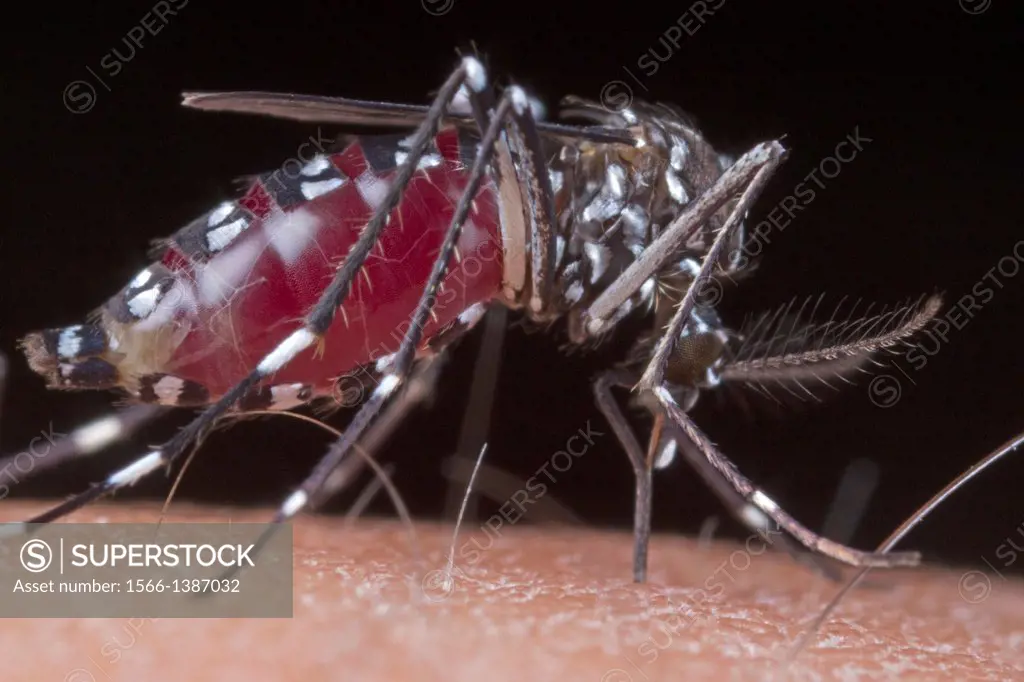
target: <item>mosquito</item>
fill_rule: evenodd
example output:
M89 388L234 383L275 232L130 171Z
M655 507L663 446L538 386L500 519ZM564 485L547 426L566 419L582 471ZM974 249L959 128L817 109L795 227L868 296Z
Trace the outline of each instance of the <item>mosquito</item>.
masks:
M584 98L565 97L559 123L543 121L542 107L517 85L495 88L479 58L462 58L428 106L261 92L185 93L183 106L206 111L256 114L307 122L404 130L398 134L353 137L292 171L251 177L242 196L217 206L160 243L153 260L85 323L31 333L21 341L29 363L54 389L118 389L142 407L201 408L196 418L167 442L26 523L48 523L177 462L226 415L297 407L330 400L358 407L346 428L298 488L286 497L271 521L276 525L317 506L331 477L378 417L385 421L408 408L409 385L436 380L435 363L493 307L502 305L538 327L564 320L570 345L593 346L617 331L626 318L645 317L651 324L629 353L593 383L597 405L623 446L635 474L633 579L646 581L653 473L681 453L739 519L757 531L773 522L795 545L855 567L916 566L918 553L866 553L820 536L801 524L736 469L688 415L701 393L724 383L805 387L803 382L847 377L871 364L873 354L908 341L941 306L938 296L864 317L812 322L817 305L787 306L738 331L725 326L706 291L724 278L737 279L750 270L743 219L787 153L779 139L758 144L735 160L714 150L689 116L672 106L636 101L616 112ZM71 439L77 448L95 452L130 430L114 417L83 429ZM642 448L612 390L625 388L654 418L647 446ZM158 412L132 413L131 429Z

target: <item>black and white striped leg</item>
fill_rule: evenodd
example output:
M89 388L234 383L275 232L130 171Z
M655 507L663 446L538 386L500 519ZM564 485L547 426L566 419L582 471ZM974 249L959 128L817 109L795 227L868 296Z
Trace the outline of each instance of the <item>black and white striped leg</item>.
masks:
M160 416L170 412L166 407L144 404L131 406L120 411L103 416L74 429L70 434L59 434L61 438L56 438L53 432L34 439L29 446L17 454L0 457L0 471L13 469L20 481L59 466L71 460L82 458L96 454L120 441L127 440L136 432ZM21 460L27 457L32 457L27 468Z
M374 419L381 409L404 383L415 360L415 354L422 338L422 331L436 300L438 288L444 276L474 199L487 172L499 136L512 109L526 102L525 94L519 88L509 87L505 92L497 105L484 134L465 189L454 211L451 223L433 266L429 280L413 314L410 325L389 369L366 402L362 405L346 429L341 439L335 442L298 489L285 500L272 520L273 525L257 540L255 552L266 543L276 526L311 506L325 483ZM480 110L480 101L470 92L470 100L476 112Z
M633 373L623 370L613 370L600 374L593 386L596 404L605 417L626 453L633 468L636 482L634 514L634 556L633 569L634 581L638 583L646 582L648 562L648 552L651 528L652 492L653 484L651 459L644 453L619 405L612 394L612 388L630 388L636 383L636 377Z
M736 519L761 536L767 543L781 547L797 560L830 579L839 580L843 575L817 555L809 554L800 546L771 526L770 519L750 504L709 464L707 460L670 421L664 431L661 427L665 420L656 418L656 425L650 437L646 455L612 392L612 388L631 388L636 382L636 375L626 370L613 370L600 375L594 384L595 399L599 409L608 421L620 443L626 451L635 473L636 487L634 518L634 581L638 583L646 582L651 524L651 513L653 485L654 454L662 452L662 439L673 438L677 449L718 497Z
M732 488L744 501L744 516L749 516L754 527L768 527L764 521L757 519L757 513L762 514L806 548L815 553L854 567L886 567L917 566L921 556L916 552L880 553L864 552L830 540L815 533L801 524L783 510L769 497L738 471L725 455L721 453L678 404L663 385L654 389L653 394L673 425L679 428L700 452L705 463L711 466L715 473L711 475ZM698 471L706 471L705 467L698 467Z
M441 87L422 123L412 137L405 162L400 166L383 200L373 214L336 274L306 318L303 326L291 334L263 359L252 372L162 446L151 451L131 464L79 494L32 519L27 523L43 523L55 520L107 494L134 483L144 476L171 465L198 439L207 433L220 417L263 380L277 372L302 353L319 342L333 322L336 312L345 300L353 281L376 243L390 215L398 205L448 106L462 85L466 84L472 94L486 90L487 80L483 67L476 58L466 57ZM386 391L375 392L377 408L397 385L391 382Z
M888 567L917 565L920 558L917 553L885 554L863 552L824 538L806 528L778 507L776 503L741 474L723 454L719 452L677 403L664 383L665 367L684 326L689 320L696 298L713 273L713 269L720 260L731 236L781 160L781 156L773 156L760 166L746 187L702 262L700 269L674 313L672 319L661 337L637 387L643 394L650 395L657 401L658 411L663 411L671 423L681 429L703 455L707 463L750 505L762 513L795 539L810 550L852 566L879 566Z
M446 359L446 353L443 351L436 355L420 359L405 384L365 433L359 444L370 456L376 458L377 454L399 426L413 410L430 402ZM313 504L319 506L349 486L368 464L364 457L350 457L343 460L331 474L319 492Z
M677 450L726 507L735 519L757 534L768 544L778 549L784 550L797 561L826 578L837 581L843 578L843 573L823 556L807 551L804 546L787 535L767 516L759 509L747 501L709 462L704 453L693 444L688 436L677 427L670 419L666 418L666 436L675 439Z
M0 456L0 472L7 472L6 478L20 482L61 465L70 460L86 457L100 452L120 441L129 439L134 433L168 410L155 405L135 405L120 411L106 415L74 429L70 434L56 433L51 426L50 430L33 439L28 446L15 454ZM0 353L0 415L3 414L3 400L5 396L8 364L6 356Z

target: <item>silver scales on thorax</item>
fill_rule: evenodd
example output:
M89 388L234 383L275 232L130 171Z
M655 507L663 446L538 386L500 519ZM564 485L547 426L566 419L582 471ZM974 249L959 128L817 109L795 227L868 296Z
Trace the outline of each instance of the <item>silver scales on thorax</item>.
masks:
M640 103L615 113L598 104L578 98L567 98L562 113L564 118L578 118L603 127L628 129L636 141L636 146L585 141L557 146L548 153L549 175L555 203L555 303L540 314L521 302L530 300L528 286L515 303L535 322L546 322L566 315L570 341L580 345L596 340L583 323L583 312L639 257L688 204L708 190L734 160L716 152L686 115L669 105ZM673 309L697 273L714 236L735 204L735 200L728 202L683 244L675 257L621 304L602 327L602 335L632 313L644 314L655 310L654 333L666 324ZM691 351L714 355L698 367L675 367L677 384L712 385L718 382L713 370L728 338L711 301L700 301L679 342L693 335ZM737 258L745 236L742 225L735 233L720 266L723 274L737 276L741 259ZM632 354L639 361L649 354L653 338L640 338Z

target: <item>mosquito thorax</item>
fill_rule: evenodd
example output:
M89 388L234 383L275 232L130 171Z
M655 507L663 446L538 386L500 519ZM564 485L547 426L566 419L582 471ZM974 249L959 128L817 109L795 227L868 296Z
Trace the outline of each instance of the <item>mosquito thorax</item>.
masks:
M602 125L628 129L636 141L635 145L581 143L552 154L551 174L560 231L557 238L558 258L556 265L562 299L558 312L569 317L569 338L576 343L587 343L592 337L580 317L608 286L615 282L688 206L714 183L732 160L717 153L685 115L669 107L639 102L621 112L611 112L597 104L573 98L573 115ZM635 311L650 312L667 288L678 288L680 276L692 277L729 209L727 204L703 227L682 243L664 268L638 288L601 327L602 335ZM737 251L744 236L741 228L734 240Z

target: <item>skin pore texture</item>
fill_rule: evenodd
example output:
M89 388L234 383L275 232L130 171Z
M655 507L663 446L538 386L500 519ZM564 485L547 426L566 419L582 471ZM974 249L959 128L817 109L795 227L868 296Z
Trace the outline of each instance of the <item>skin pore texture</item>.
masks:
M802 654L784 673L778 666L840 585L812 573L755 534L740 543L658 535L652 539L649 584L631 582L631 537L625 532L519 525L493 531L476 523L463 524L457 543L453 582L445 581L452 526L417 522L413 544L409 529L396 521L313 517L299 518L294 525L294 618L273 620L127 619L5 619L0 622L4 679L79 682L137 680L417 680L645 682L649 680L913 680L1024 680L1024 584L973 571L932 568L870 573L873 585L855 589ZM160 505L112 502L94 505L69 517L70 522L154 522L160 518ZM175 502L164 521L265 522L271 511L197 507ZM46 507L46 503L4 502L2 520L24 519Z

